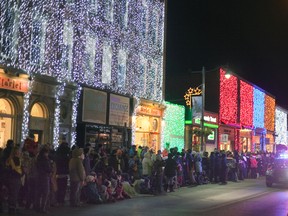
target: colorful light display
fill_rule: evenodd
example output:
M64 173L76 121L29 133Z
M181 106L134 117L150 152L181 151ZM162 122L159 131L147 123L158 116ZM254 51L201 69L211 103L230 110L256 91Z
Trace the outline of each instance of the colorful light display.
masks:
M253 87L249 84L241 80L240 83L240 124L243 126L252 127L253 125Z
M283 144L287 145L288 144L287 137L287 111L285 111L279 107L276 107L275 118L275 132L277 135L275 138L275 143L278 144Z
M231 75L231 76L228 80L225 76L225 72L221 67L220 72L220 101L219 118L220 122L224 122L226 124L237 124L238 106L238 87L237 82L238 84L238 78L235 76Z
M66 82L74 82L80 86L85 85L96 88L116 92L120 94L162 102L163 98L162 92L163 78L164 10L165 5L164 1L147 0L137 1L133 0L81 1L36 1L31 4L31 0L24 0L20 2L16 0L0 2L0 19L1 23L0 30L1 45L0 54L0 63L24 70L33 78L33 74L41 74L56 77L61 84L58 88L62 89ZM60 96L58 92L55 96L56 103L54 132L60 131L58 117L61 104L58 100ZM27 132L29 112L24 118L23 138ZM72 122L76 121L77 105L73 104L73 111ZM73 98L75 104L80 98L75 98ZM54 136L55 143L58 136ZM75 93L77 97L81 94Z
M162 138L161 149L163 150L165 146L166 142L170 144L170 148L177 147L180 152L184 147L184 142L185 112L185 107L167 102L165 102L166 110L165 108L164 114L164 118L163 116L165 122L165 126L162 134Z
M254 87L254 102L253 119L253 123L254 127L259 128L264 128L264 113L265 105L264 107L265 102L264 97L265 99L265 94L257 88Z
M264 126L267 130L272 131L276 130L275 129L275 110L276 108L275 99L270 96L266 94L265 95L265 107L264 122Z

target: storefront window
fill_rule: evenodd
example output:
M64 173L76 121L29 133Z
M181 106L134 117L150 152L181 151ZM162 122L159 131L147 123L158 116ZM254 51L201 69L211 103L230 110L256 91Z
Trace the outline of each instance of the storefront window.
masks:
M8 139L12 139L12 116L14 112L13 108L10 102L11 101L9 101L5 99L0 99L0 148L4 148L6 147L6 143Z
M160 139L159 126L160 118L151 116L137 116L136 121L136 131L135 142L137 146L147 146L150 148L154 149L154 151L157 151L160 147Z

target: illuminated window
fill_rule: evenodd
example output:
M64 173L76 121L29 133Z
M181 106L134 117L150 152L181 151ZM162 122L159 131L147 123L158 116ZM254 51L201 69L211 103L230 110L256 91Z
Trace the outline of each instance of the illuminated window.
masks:
M44 118L46 117L45 111L43 107L40 103L35 103L32 108L31 111L31 116L35 117Z
M0 148L5 148L8 139L12 139L12 128L13 118L14 111L12 105L9 100L3 99L1 97L0 102Z

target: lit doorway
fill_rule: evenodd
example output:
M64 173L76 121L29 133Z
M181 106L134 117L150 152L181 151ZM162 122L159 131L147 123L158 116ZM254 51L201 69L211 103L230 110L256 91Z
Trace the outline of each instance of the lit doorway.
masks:
M31 116L30 123L30 134L31 132L34 136L34 141L40 144L43 144L44 142L45 137L44 136L45 133L44 133L46 126L48 115L48 110L45 104L41 103L35 103L32 107L30 115Z

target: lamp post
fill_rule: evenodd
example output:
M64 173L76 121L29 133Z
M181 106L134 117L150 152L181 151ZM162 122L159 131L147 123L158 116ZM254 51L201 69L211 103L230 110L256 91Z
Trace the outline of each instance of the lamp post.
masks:
M200 120L201 128L201 144L200 149L202 153L205 149L204 142L204 120L205 104L205 81L206 83L205 79L205 75L206 73L204 65L202 68L202 99L201 116L201 122Z

